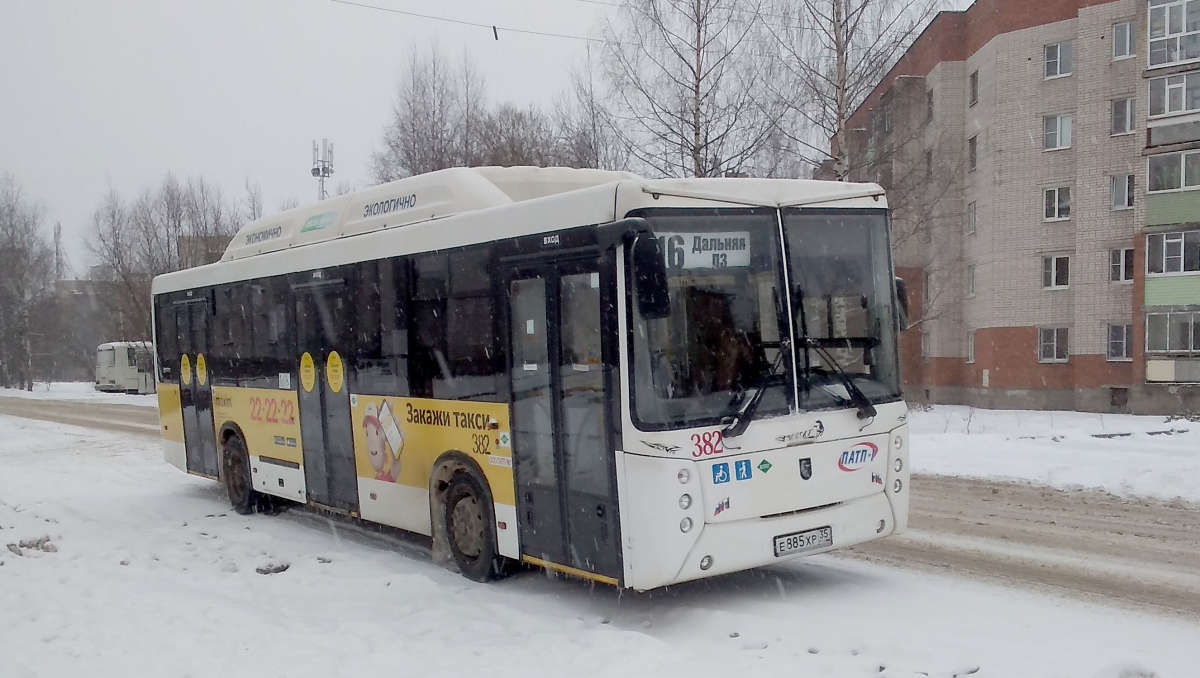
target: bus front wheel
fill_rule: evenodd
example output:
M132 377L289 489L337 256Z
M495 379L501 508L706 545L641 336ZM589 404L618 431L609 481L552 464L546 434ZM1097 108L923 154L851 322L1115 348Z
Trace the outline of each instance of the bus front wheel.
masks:
M222 460L222 475L232 507L236 512L243 515L259 512L265 508L265 496L253 489L253 484L250 464L246 447L239 435L233 434L224 442Z
M453 477L446 491L445 516L448 545L460 572L469 579L479 582L487 582L505 574L505 559L498 554L494 529L495 521L489 495L479 481L470 472L460 472Z

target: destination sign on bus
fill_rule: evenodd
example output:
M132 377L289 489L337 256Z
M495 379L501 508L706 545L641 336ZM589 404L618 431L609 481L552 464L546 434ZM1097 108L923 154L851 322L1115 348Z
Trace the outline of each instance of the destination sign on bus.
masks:
M748 267L751 261L749 245L751 232L745 231L733 232L679 233L659 233L658 237L665 257L668 269L697 269L739 267Z

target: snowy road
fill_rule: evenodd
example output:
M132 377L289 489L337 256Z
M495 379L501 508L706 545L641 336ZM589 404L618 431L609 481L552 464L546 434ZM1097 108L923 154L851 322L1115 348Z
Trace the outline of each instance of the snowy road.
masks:
M183 475L161 462L157 442L147 437L0 416L0 676L356 676L370 675L715 676L1062 676L1105 678L1196 676L1200 626L1193 616L1155 615L956 578L825 556L641 595L524 573L496 585L477 585L430 564L421 542L373 533L299 512L244 517L232 514L217 484ZM257 569L284 565L285 571L264 576Z
M1176 501L1124 498L1102 492L1082 490L1065 491L1023 483L1008 483L956 477L918 475L914 477L909 534L854 548L846 552L867 560L933 571L946 571L1026 586L1033 585L1062 589L1077 594L1183 613L1200 620L1200 506ZM0 397L0 413L74 424L96 429L134 433L157 439L156 410L143 407L79 401L49 402Z

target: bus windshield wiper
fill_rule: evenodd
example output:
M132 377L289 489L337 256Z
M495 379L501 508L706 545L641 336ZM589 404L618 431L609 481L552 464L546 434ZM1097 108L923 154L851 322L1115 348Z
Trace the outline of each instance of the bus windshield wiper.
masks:
M781 351L772 366L761 375L755 387L755 391L745 404L733 417L733 421L724 427L721 432L724 438L730 438L739 436L744 433L752 419L767 389L772 378L776 376L776 370L782 362L783 355Z
M875 407L833 356L816 340L805 337L802 341L802 345L807 349L814 349L821 355L822 359L832 367L833 374L837 375L839 380L846 389L850 397L850 404L857 408L857 415L859 419L867 419L875 416L877 412Z

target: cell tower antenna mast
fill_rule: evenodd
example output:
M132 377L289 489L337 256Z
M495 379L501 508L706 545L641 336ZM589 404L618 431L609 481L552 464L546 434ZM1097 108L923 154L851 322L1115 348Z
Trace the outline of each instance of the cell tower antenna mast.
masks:
M325 187L325 180L334 174L333 161L333 144L323 138L319 149L316 140L312 141L313 159L313 165L311 171L312 176L318 179L318 201L323 200L328 197Z

